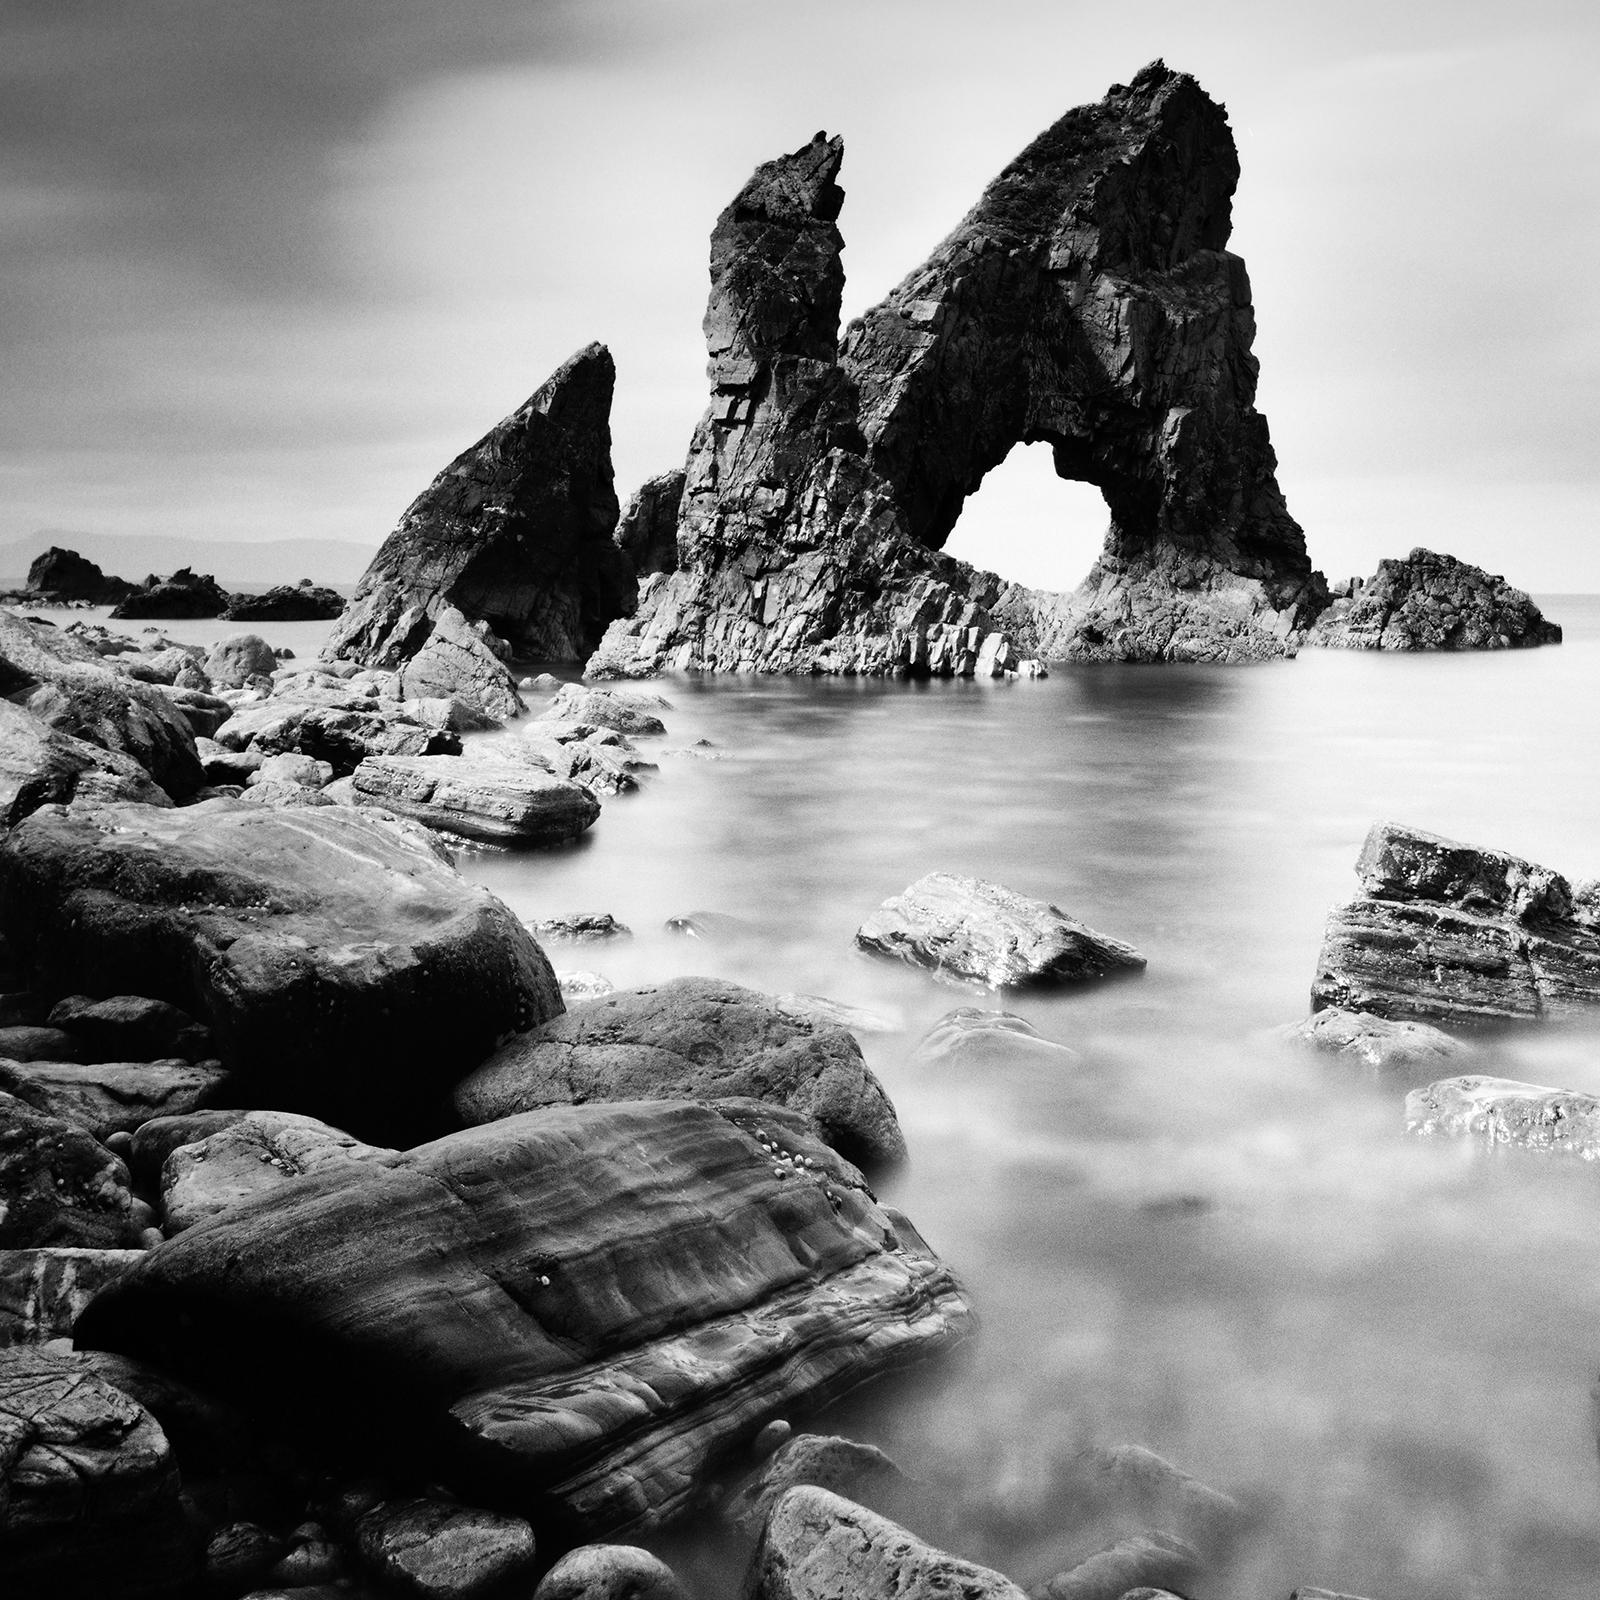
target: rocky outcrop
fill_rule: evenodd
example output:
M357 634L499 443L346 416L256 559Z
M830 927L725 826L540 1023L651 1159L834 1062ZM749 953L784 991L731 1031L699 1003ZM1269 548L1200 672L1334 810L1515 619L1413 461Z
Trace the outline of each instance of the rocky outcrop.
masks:
M224 615L233 599L210 574L200 575L185 566L164 579L152 575L120 601L111 614L114 619L152 619L205 618Z
M579 660L591 651L609 621L632 610L635 583L627 560L612 539L618 515L610 455L609 413L614 382L613 360L603 345L591 344L572 357L525 403L444 469L407 510L371 563L324 650L325 656L396 668L423 648L443 607L455 607L472 623L482 622L522 657Z
M136 587L125 579L105 574L99 566L71 549L51 546L30 564L25 589L41 599L52 602L82 601L91 604L116 604Z
M497 723L518 717L524 708L511 673L492 647L493 636L485 623L472 626L458 609L446 605L436 614L432 631L420 649L399 667L396 689L401 699L442 698L458 700Z
M785 1012L769 996L724 981L687 977L640 989L612 993L509 1041L459 1084L453 1099L463 1122L479 1123L549 1105L642 1099L700 1100L735 1096L765 1101L800 1113L811 1121L820 1137L854 1163L872 1170L904 1162L907 1149L892 1105L849 1032ZM793 1165L792 1152L780 1148L774 1127L775 1163Z
M683 469L673 469L650 478L642 485L620 514L616 535L617 543L630 560L638 577L675 571L677 566L677 530L685 479Z
M204 782L194 743L194 733L181 710L164 690L103 665L99 652L73 635L0 609L0 694L26 702L26 709L56 732L132 759L175 801L192 795Z
M340 616L346 603L344 597L333 589L314 585L308 578L296 585L275 586L260 594L235 594L222 614L226 619L281 622L290 621L333 620Z
M1449 556L1417 547L1404 559L1383 560L1372 578L1353 580L1334 592L1332 602L1305 637L1305 644L1333 648L1413 651L1518 648L1561 642L1562 628L1546 619L1528 595L1496 576Z
M243 1391L314 1438L319 1425L472 1500L471 1484L493 1486L491 1503L592 1536L659 1526L690 1508L703 1477L775 1417L803 1415L873 1377L950 1347L969 1327L968 1308L948 1272L901 1217L877 1206L850 1166L814 1139L799 1144L807 1166L780 1178L754 1132L762 1107L653 1103L555 1108L485 1125L409 1150L332 1163L168 1240L92 1303L77 1324L76 1343L144 1359L204 1390Z
M1356 866L1364 896L1330 912L1312 991L1312 1010L1336 1007L1394 1018L1461 1024L1531 1020L1580 1014L1600 1003L1600 922L1591 903L1559 873L1524 860L1390 824L1377 824L1368 835Z
M1147 960L1130 945L1097 933L1050 903L1028 898L1002 886L967 877L935 871L883 903L856 931L857 946L931 970L939 976L995 988L1080 981L1144 968Z
M1157 62L1095 104L1070 112L1012 161L933 255L836 341L841 286L840 140L825 138L760 167L715 226L706 330L714 395L688 451L675 564L642 584L638 615L611 628L589 671L633 676L664 665L783 671L963 672L1004 670L1049 632L1055 652L1092 659L1250 659L1287 654L1326 598L1278 487L1265 419L1256 411L1252 300L1243 262L1226 252L1238 162L1224 112L1193 81ZM1050 442L1060 475L1097 484L1111 511L1106 548L1067 609L940 554L967 497L1018 442Z
M1600 1160L1600 1096L1487 1076L1471 1075L1443 1079L1408 1094L1405 1106L1407 1130L1415 1135L1454 1136L1479 1141L1491 1147L1506 1146L1573 1156L1589 1161Z
M939 1600L958 1593L965 1600L1026 1600L1024 1591L1000 1573L935 1549L895 1523L824 1488L800 1485L783 1495L770 1515L747 1582L747 1600L825 1600L844 1595L856 1600Z
M318 1116L370 1139L413 1130L454 1082L508 1033L536 1025L563 1009L549 965L516 918L488 892L464 882L423 837L340 806L280 812L212 801L166 812L145 807L47 808L27 819L0 844L0 925L30 986L47 995L78 989L88 976L109 992L164 998L209 1025L220 1058L259 1103Z
M69 804L78 798L91 803L125 801L164 806L172 805L172 799L134 758L60 731L20 707L0 699L0 829L10 828L45 804Z
M356 805L375 806L453 836L488 844L547 847L571 843L598 818L601 807L591 791L514 754L476 753L468 756L372 756L356 767L352 779Z

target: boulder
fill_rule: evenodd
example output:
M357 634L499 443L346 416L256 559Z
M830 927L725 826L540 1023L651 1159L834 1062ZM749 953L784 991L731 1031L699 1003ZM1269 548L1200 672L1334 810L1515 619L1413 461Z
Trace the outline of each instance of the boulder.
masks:
M469 757L431 756L373 756L361 762L352 775L356 804L373 805L452 835L490 844L549 847L565 844L575 839L599 817L600 804L586 787L562 779L514 755L475 752Z
M27 590L48 602L82 601L91 604L115 604L136 587L126 580L105 574L98 565L72 550L53 546L34 559L29 568L26 583Z
M1082 1058L1068 1046L1044 1038L1028 1020L1013 1013L961 1006L940 1017L916 1045L911 1060L920 1069L932 1069L987 1086L995 1069L1027 1064L1053 1073L1071 1070Z
M314 789L323 788L334 779L332 764L298 752L283 752L263 757L259 766L245 777L246 786L272 782L287 783Z
M112 619L186 619L215 617L224 614L232 597L219 586L211 575L198 575L185 566L164 579L152 575L123 598L111 613Z
M184 686L209 691L213 686L210 676L202 665L206 655L197 647L167 645L121 656L116 663L122 672L136 680L171 687L184 680Z
M298 783L281 780L272 780L251 785L236 797L243 804L268 808L327 806L338 804L337 799L323 791Z
M522 758L562 779L582 784L597 795L610 796L635 791L639 786L637 774L644 769L654 770L654 764L641 761L631 756L618 754L615 748L583 740L562 741L534 738L536 724L520 742L519 753Z
M277 585L259 594L234 594L222 614L227 620L270 621L274 622L334 620L340 616L346 603L344 596L334 589L315 585L307 578L296 585Z
M261 754L299 753L328 763L337 776L348 776L368 756L409 756L457 755L462 749L460 737L449 730L429 726L404 713L397 705L381 706L370 697L347 696L347 705L310 704L273 699L262 704L242 707L214 734L217 742L229 750Z
M279 812L210 800L180 811L133 807L39 811L0 843L0 925L36 986L57 993L91 973L104 989L165 999L209 1025L218 1056L256 1103L305 1112L383 1142L427 1122L437 1099L507 1033L539 1024L562 1009L550 965L514 916L487 891L464 882L423 836L339 806Z
M877 1206L855 1172L818 1141L796 1138L805 1166L777 1171L754 1131L764 1107L657 1102L553 1108L492 1123L411 1149L334 1162L170 1239L92 1303L77 1324L77 1344L145 1359L203 1389L245 1394L313 1437L319 1426L461 1495L533 1516L552 1515L589 1538L660 1526L693 1506L699 1482L776 1416L803 1416L871 1378L948 1348L968 1331L969 1311L953 1280L904 1219Z
M525 1519L436 1499L417 1497L380 1503L357 1520L352 1538L361 1563L376 1580L402 1593L430 1600L474 1600L504 1593L509 1586L530 1578L537 1557L533 1530Z
M1407 1094L1405 1108L1407 1131L1422 1136L1443 1135L1474 1139L1491 1146L1513 1146L1530 1150L1572 1155L1590 1161L1600 1159L1600 1096L1486 1076L1466 1075L1441 1080Z
M213 646L206 661L206 671L219 688L241 688L257 675L272 677L277 670L278 662L271 646L258 634L242 633L227 636Z
M936 872L923 877L898 896L889 899L858 929L855 942L862 948L933 970L936 975L995 988L1082 981L1146 967L1146 958L1129 945L1097 933L1053 905L977 879Z
M134 758L62 732L18 705L0 699L0 829L10 828L43 805L124 801L163 806L172 806L172 799Z
M610 1544L589 1544L573 1549L560 1558L540 1582L532 1600L689 1600L671 1568L657 1556L638 1546Z
M81 1127L102 1142L119 1132L131 1133L152 1118L186 1113L212 1105L228 1091L229 1078L218 1062L175 1058L146 1061L98 1061L90 1065L47 1060L25 1063L0 1059L0 1089L42 1112Z
M894 1509L886 1504L904 1496L911 1483L885 1453L873 1446L837 1436L803 1434L789 1438L722 1504L720 1519L736 1533L750 1540L758 1538L778 1500L791 1489L801 1485L817 1487L886 1516Z
M143 1226L131 1195L127 1166L82 1128L30 1106L16 1096L0 1091L0 1250L61 1246L99 1250L139 1247Z
M233 715L234 708L227 700L204 689L175 685L167 691L166 696L186 722L198 743L201 737L209 739L221 725Z
M560 689L551 704L540 716L539 722L570 722L612 729L623 734L636 736L662 734L666 725L654 714L657 709L667 709L667 703L660 698L578 684L567 684Z
M0 1250L0 1347L42 1343L70 1335L80 1313L97 1292L120 1276L143 1253L139 1250L68 1247Z
M144 1407L97 1374L83 1357L14 1347L0 1353L0 1566L9 1594L67 1600L153 1600L181 1592L199 1555L182 1509L177 1468L165 1433Z
M48 1017L49 1025L63 1030L81 1040L89 1053L81 1059L104 1061L151 1061L172 1056L195 1062L211 1055L211 1039L208 1031L187 1013L163 1001L136 995L121 995L100 999L78 994L65 996L52 1007Z
M1307 645L1346 649L1447 650L1519 648L1561 642L1562 628L1546 620L1530 597L1501 578L1449 556L1417 547L1406 558L1381 561L1373 577L1352 582L1347 593L1336 596L1304 638Z
M579 661L594 647L608 622L632 610L635 584L629 563L612 539L618 515L610 455L609 415L615 374L609 351L593 343L577 353L519 408L445 468L411 505L369 566L323 652L325 656L394 668L418 653L444 608L456 608L470 623L485 622L522 657Z
M324 1164L387 1154L313 1118L277 1111L251 1111L193 1142L176 1146L166 1157L161 1170L161 1197L165 1232L171 1236L208 1219L255 1195L273 1192L321 1168Z
M1366 1070L1371 1075L1384 1080L1431 1080L1451 1066L1477 1054L1473 1047L1428 1024L1398 1020L1332 1007L1314 1013L1306 1022L1284 1028L1283 1035L1290 1041Z
M1186 1595L1192 1592L1202 1570L1198 1554L1190 1544L1174 1535L1158 1530L1152 1530L1125 1538L1053 1577L1034 1591L1034 1600L1123 1600L1129 1591L1147 1588Z
M1393 824L1379 823L1367 837L1356 867L1364 896L1330 912L1312 991L1313 1011L1336 1007L1398 1020L1420 1020L1459 1025L1582 1015L1600 1001L1600 930L1586 920L1567 880L1554 870L1496 851L1480 849Z
M643 988L614 992L510 1040L458 1084L453 1102L464 1124L478 1124L545 1106L645 1099L684 1100L744 1097L782 1106L808 1117L822 1139L864 1169L882 1169L905 1161L905 1145L892 1104L848 1032L784 1011L767 995L720 980L686 977Z
M441 697L461 702L496 724L519 717L525 708L517 691L515 678L487 640L488 624L480 623L475 628L455 606L444 606L438 611L425 644L399 667L397 686L402 699Z
M894 1523L821 1487L799 1486L780 1497L767 1522L746 1586L748 1600L889 1600L940 1600L957 1593L965 1600L1024 1600L1024 1592L1002 1574L937 1550Z
M843 278L839 139L822 136L761 166L715 224L706 322L712 399L689 445L676 529L676 568L644 578L635 615L612 626L586 671L633 677L662 667L828 673L1001 674L1042 653L1090 658L1235 660L1285 656L1327 597L1278 486L1266 419L1257 411L1252 294L1243 261L1226 251L1239 162L1224 111L1192 79L1156 61L1095 104L1071 110L1008 164L931 256L837 338ZM1105 549L1070 601L1028 590L941 554L967 497L1022 440L1050 442L1058 475L1099 486L1110 512Z
M0 1058L22 1063L39 1061L76 1062L86 1060L89 1053L80 1040L53 1026L19 1024L0 1028Z

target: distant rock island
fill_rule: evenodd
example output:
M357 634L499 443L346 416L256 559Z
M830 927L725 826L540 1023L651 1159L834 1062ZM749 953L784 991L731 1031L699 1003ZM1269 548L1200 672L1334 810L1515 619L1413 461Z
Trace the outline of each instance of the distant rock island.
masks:
M182 567L164 579L152 573L140 584L105 574L98 565L72 550L52 546L31 563L24 589L14 598L33 603L112 605L115 619L172 619L218 617L230 620L298 621L335 619L341 615L346 602L338 592L303 579L298 585L277 585L263 594L232 594L222 589L213 576Z
M1226 250L1239 163L1225 111L1190 77L1156 62L1097 103L1068 112L1004 169L946 240L883 301L840 333L842 139L825 135L760 167L715 224L705 322L712 395L682 467L651 478L618 516L610 457L611 356L597 343L579 352L522 406L446 467L410 508L372 563L328 647L329 658L393 669L429 645L441 618L458 613L493 655L586 661L590 677L643 677L663 668L929 676L1003 675L1042 659L1247 662L1291 655L1303 644L1384 649L1509 648L1560 639L1526 595L1473 566L1421 549L1331 593L1283 499L1265 419L1255 407L1254 315L1244 261ZM942 553L967 498L1018 443L1049 442L1059 476L1097 485L1111 510L1106 546L1073 594L1037 592Z

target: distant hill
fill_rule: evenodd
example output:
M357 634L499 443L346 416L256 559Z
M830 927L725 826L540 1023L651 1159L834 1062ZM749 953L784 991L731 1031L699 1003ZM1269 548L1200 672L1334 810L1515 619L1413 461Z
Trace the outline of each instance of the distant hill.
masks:
M0 545L0 589L21 587L33 560L52 545L71 549L100 566L104 572L140 583L150 572L165 576L182 566L213 575L225 590L256 590L309 578L315 583L345 590L353 588L378 547L353 542L304 538L254 542L205 541L166 536L110 535L51 529Z

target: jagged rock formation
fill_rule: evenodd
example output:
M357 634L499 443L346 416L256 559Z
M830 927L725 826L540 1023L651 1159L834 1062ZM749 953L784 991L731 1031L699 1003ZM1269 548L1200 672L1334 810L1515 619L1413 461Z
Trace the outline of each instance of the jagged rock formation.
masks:
M26 582L26 590L42 599L54 601L82 601L94 604L115 604L137 587L125 579L105 574L98 565L70 549L51 546L30 564Z
M1502 579L1450 556L1417 547L1404 559L1383 560L1372 578L1351 581L1320 616L1304 640L1307 645L1354 649L1435 650L1518 648L1561 642L1562 628L1546 619L1528 595Z
M344 598L334 589L313 584L310 579L304 579L297 585L278 585L260 594L235 594L223 614L225 618L232 620L271 621L333 620L341 616L345 603Z
M202 618L223 615L234 598L221 588L211 574L197 574L185 566L164 579L152 574L139 587L126 594L110 615L116 619L151 619Z
M577 660L589 654L609 621L633 609L634 575L612 537L619 516L610 457L609 415L615 372L606 347L592 343L572 357L525 403L446 467L408 509L367 570L322 653L372 666L397 667L422 649L442 608L454 606L472 623L484 622L522 657Z
M1192 80L1156 62L1097 104L1067 113L1002 172L948 239L884 301L835 340L840 296L840 140L823 137L760 168L715 226L706 324L714 396L689 450L677 532L677 570L646 578L635 618L613 625L589 670L636 676L664 665L792 671L998 671L1046 630L1058 654L1117 659L1248 659L1285 654L1327 598L1276 483L1265 419L1254 409L1253 315L1244 263L1225 251L1238 163L1224 112ZM1112 512L1107 545L1068 608L939 554L965 499L1018 442L1051 442L1060 475L1096 483Z

